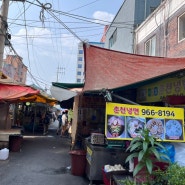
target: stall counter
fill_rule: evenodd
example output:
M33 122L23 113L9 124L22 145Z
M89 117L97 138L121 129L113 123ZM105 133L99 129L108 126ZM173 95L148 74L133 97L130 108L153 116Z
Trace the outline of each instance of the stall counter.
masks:
M5 130L0 130L0 143L2 141L9 142L9 136L12 135L21 135L21 129L3 129Z
M116 147L109 148L105 145L99 145L101 146L96 145L92 145L90 142L86 141L86 148L87 152L86 157L87 161L86 170L86 174L88 178L91 182L92 184L92 181L102 181L103 179L102 172L104 165L111 165L120 164L123 166L125 166L125 160L129 154L127 153L126 152L124 148L120 148Z

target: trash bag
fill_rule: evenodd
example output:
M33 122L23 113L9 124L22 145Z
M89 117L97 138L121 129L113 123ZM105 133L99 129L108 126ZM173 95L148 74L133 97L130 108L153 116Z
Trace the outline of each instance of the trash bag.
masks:
M0 152L0 160L4 160L8 159L9 155L9 149L5 148L3 149L1 149Z
M170 160L171 163L174 163L175 161L175 148L173 144L171 143L166 142L164 143L160 143L166 148L164 149L160 149L162 148L158 149L159 152L168 156ZM162 158L165 162L167 159L163 157Z

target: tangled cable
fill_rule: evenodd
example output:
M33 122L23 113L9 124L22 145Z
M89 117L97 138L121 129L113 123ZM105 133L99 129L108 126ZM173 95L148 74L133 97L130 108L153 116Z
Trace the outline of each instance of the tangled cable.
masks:
M41 4L42 10L40 12L40 16L39 16L41 21L44 27L44 22L45 18L44 14L44 10L48 10L52 8L52 4L50 3L44 3L46 4Z

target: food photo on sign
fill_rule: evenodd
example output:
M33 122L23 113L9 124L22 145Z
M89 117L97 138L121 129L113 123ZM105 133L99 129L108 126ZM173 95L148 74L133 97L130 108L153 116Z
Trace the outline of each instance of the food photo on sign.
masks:
M107 134L106 134L108 138L125 138L125 123L124 116L123 116L107 115Z
M141 136L141 131L144 129L145 125L145 120L144 118L132 117L126 117L126 125L127 129L125 130L127 130L126 135L127 138L133 138L139 136Z
M164 126L164 119L160 119L152 118L153 119L148 118L147 117L146 122L147 120L146 127L150 132L150 134L154 136L156 138L162 139L162 141L165 137Z
M166 120L165 126L166 134L165 139L169 139L182 140L183 138L183 127L182 120Z

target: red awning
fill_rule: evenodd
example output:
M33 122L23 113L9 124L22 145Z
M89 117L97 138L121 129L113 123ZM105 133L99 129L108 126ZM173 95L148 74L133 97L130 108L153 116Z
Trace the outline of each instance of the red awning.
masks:
M0 101L10 101L18 99L21 97L25 96L38 94L40 92L37 90L35 90L30 87L26 86L13 85L5 84L0 84Z
M91 91L100 90L104 88L107 89L113 89L130 85L138 83L144 81L152 79L185 69L185 58L167 58L146 56L130 54L106 49L95 46L87 45L87 47L84 43L85 72L85 83L83 91Z

